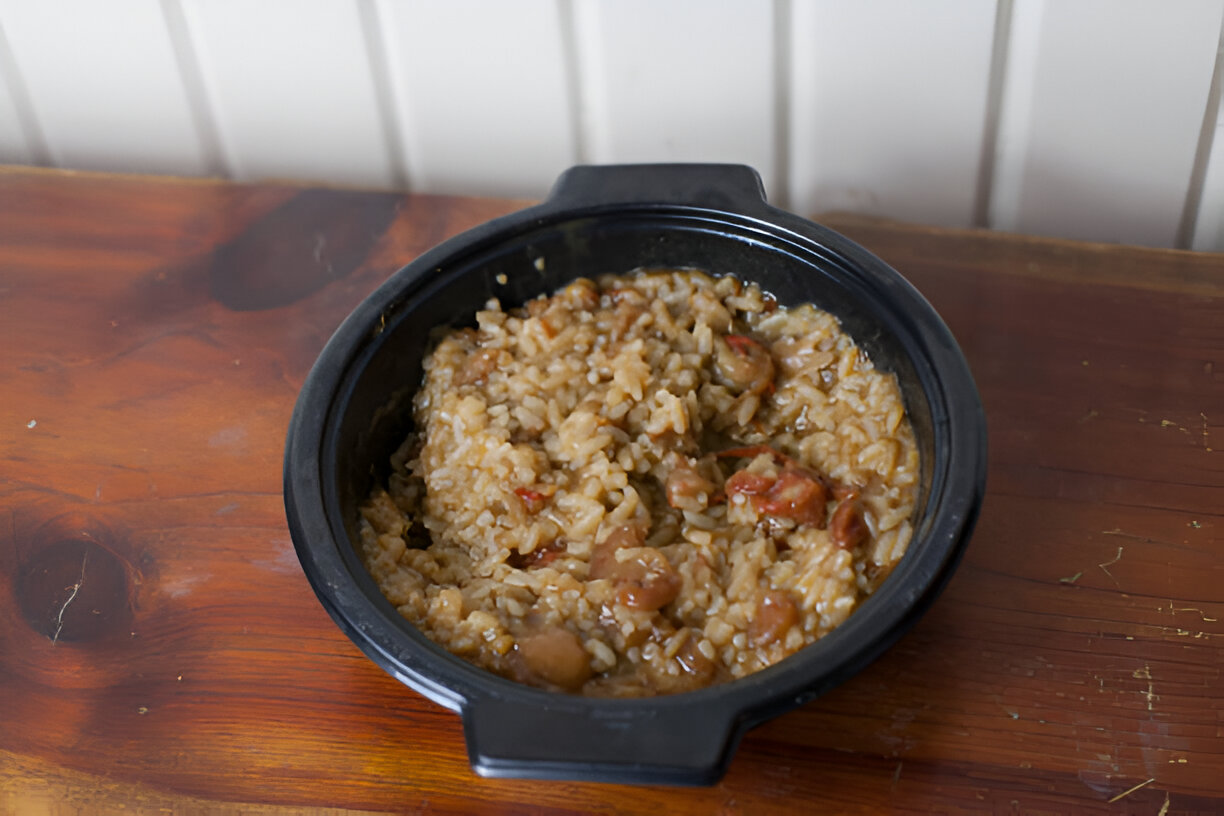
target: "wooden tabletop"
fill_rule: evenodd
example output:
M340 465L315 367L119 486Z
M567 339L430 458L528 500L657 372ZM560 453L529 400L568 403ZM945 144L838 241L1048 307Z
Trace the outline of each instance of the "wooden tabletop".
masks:
M298 568L280 495L282 446L295 397L314 358L342 317L394 270L446 236L522 206L521 202L8 169L0 172L0 813L197 812L662 813L1224 813L1224 257L915 227L836 215L821 219L887 259L926 295L959 338L981 390L990 426L990 484L977 531L950 586L916 628L875 664L828 695L749 732L721 784L694 789L486 780L469 771L458 717L405 688L360 654L328 618Z

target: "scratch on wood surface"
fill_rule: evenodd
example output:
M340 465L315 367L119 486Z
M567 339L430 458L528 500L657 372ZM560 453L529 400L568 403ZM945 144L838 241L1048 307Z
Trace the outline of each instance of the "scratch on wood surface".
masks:
M1146 780L1119 794L1108 800L1108 803L1114 803L1132 794L1155 781L1154 777Z
M1159 696L1154 694L1154 685L1149 664L1145 664L1142 669L1136 670L1131 674L1133 678L1147 681L1147 690L1141 693L1146 699L1148 712L1153 711L1154 705L1154 701L1159 699Z
M1115 585L1120 587L1120 585L1115 577L1110 571L1108 567L1113 565L1119 562L1123 554L1124 549L1122 545L1118 545L1116 556L1111 560L1097 565L1111 578Z
M1191 607L1173 607L1173 599L1169 599L1168 607L1170 615L1175 615L1180 612L1192 612L1197 614L1203 622L1218 622L1218 618L1208 616L1202 609Z
M1160 419L1160 428L1173 428L1188 436L1192 433L1185 427L1169 419Z
M1099 412L1094 409L1090 410L1083 416L1077 421L1077 424L1082 424L1100 416Z
M89 553L87 549L83 555L81 569L77 582L71 588L71 592L59 611L56 618L56 629L51 639L52 644L57 642L63 628L63 617L68 607L77 596L82 586L85 574Z
M1170 794L1166 791L1166 796L1164 802L1161 807L1156 816L1165 816L1168 812L1170 805Z
M1205 412L1199 412L1199 416L1201 421L1201 429L1199 435L1201 439L1202 446L1206 452L1212 452L1209 435L1209 426L1208 419ZM1176 422L1169 419L1161 419L1159 424L1161 428L1167 429L1172 428L1184 434L1194 440L1196 435L1191 429Z
M1195 639L1210 639L1213 635L1208 632L1198 631L1172 626L1166 626L1150 624L1142 624L1144 636L1160 636L1191 637ZM1129 637L1126 639L1134 639Z
M1152 540L1147 537L1124 532L1117 528L1110 530L1102 530L1101 534L1106 535L1120 537L1143 542L1149 542Z

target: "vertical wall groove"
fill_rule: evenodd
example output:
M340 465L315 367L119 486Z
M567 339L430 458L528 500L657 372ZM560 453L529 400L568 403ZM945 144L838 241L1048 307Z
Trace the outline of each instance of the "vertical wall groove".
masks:
M777 206L789 209L793 207L790 191L792 117L791 112L791 78L793 70L791 35L792 27L792 0L775 0L773 8L774 70L774 91L775 97L774 120L774 170L769 197Z
M573 4L573 0L556 0L557 12L562 40L561 47L564 63L565 87L569 111L569 119L575 162L581 164L590 163L589 149L582 103L583 97L582 90L585 79L578 53L578 35Z
M1202 203L1205 179L1217 129L1224 70L1224 19L1222 19L1220 38L1207 98L1182 214L1178 227L1175 246L1181 249L1192 249L1199 214Z
M3 76L7 78L8 91L18 120L18 126L26 145L28 153L34 164L40 166L56 166L47 141L40 124L29 93L9 43L2 24L0 24L0 65L3 69Z
M999 55L1004 64L999 74L998 112L995 118L994 148L991 152L992 165L988 181L985 227L1016 232L1020 227L1020 211L1025 179L1028 145L1031 135L1031 121L1045 4L1045 0L1009 0L1011 8L1005 51Z
M372 85L391 175L391 186L404 190L410 189L410 182L404 150L403 127L393 96L389 55L383 39L381 21L378 9L373 0L357 0L357 9L364 42L368 57Z
M170 42L179 71L191 119L199 141L204 167L207 173L233 178L232 163L227 156L205 86L199 60L190 32L189 25L180 0L162 0L161 7Z
M995 20L982 141L972 215L972 224L976 227L990 227L990 205L994 182L996 158L999 146L999 127L1006 77L1013 10L1013 0L997 0Z

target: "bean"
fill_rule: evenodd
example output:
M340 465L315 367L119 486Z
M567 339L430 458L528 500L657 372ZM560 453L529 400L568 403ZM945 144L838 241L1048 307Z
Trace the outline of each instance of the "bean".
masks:
M681 580L663 553L642 545L644 537L640 529L630 525L624 525L613 530L592 552L588 573L590 579L610 579L617 591L617 600L628 607L650 611L660 609L675 599L681 587ZM623 548L633 548L633 554L625 560L618 559L616 553Z
M798 609L788 592L772 590L762 594L757 605L756 613L749 626L748 633L750 640L758 646L768 645L781 639L789 629L800 621Z
M568 630L558 626L551 626L517 640L516 648L528 670L542 680L570 691L579 690L592 674L589 656L578 637Z
M715 371L725 384L742 392L758 394L773 390L775 369L770 352L763 345L745 335L727 334L717 342L714 363Z
M704 509L716 488L713 483L699 474L690 462L682 457L678 457L674 467L669 473L665 482L665 493L668 505L674 508L697 511Z
M683 670L694 680L693 687L700 687L708 684L717 676L719 665L705 656L698 647L700 636L695 633L690 633L689 637L676 654L675 658Z
M864 517L860 499L856 493L852 493L839 503L834 511L829 525L830 535L836 546L846 550L854 549L868 539L870 532Z

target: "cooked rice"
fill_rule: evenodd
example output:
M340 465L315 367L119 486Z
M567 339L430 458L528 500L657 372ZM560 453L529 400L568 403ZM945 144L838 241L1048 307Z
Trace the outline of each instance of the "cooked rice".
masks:
M414 399L415 430L392 456L389 481L375 488L362 508L362 557L388 599L428 637L480 667L544 688L601 696L632 696L678 692L744 676L787 657L837 627L883 581L909 544L919 468L915 441L894 376L877 370L831 315L810 305L784 309L754 286L693 271L662 270L576 281L554 295L505 312L495 299L476 315L477 327L444 335L424 363L424 383Z

